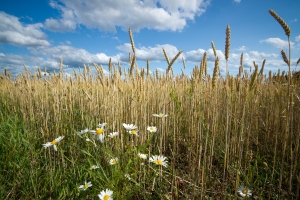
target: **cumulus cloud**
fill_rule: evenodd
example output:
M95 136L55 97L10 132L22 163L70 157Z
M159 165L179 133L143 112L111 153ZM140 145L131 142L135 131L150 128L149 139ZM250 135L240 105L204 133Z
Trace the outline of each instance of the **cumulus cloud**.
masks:
M30 51L33 55L38 56L51 56L48 58L50 58L54 60L60 60L60 58L62 58L65 64L71 67L74 67L81 66L84 64L94 64L92 63L106 64L108 63L110 58L112 58L112 63L117 63L120 59L120 57L121 56L117 55L110 57L103 53L98 53L94 54L90 53L84 49L72 47L73 46L62 45L58 45L60 46L51 47L47 47L29 48Z
M240 0L234 0L234 2L239 3L242 1Z
M300 35L299 35L295 37L295 41L298 42L300 42Z
M260 43L265 42L272 45L273 46L279 49L287 49L288 47L288 41L283 40L279 38L269 38L267 39L259 41L262 42ZM294 43L292 41L291 43L291 47L293 47Z
M233 50L241 51L245 51L246 49L246 47L244 46L242 46L236 49Z
M45 26L49 29L55 31L60 31L62 32L75 30L78 25L83 25L89 28L97 28L101 30L111 31L115 32L117 26L127 30L129 27L133 30L138 30L145 28L160 30L170 30L174 31L181 30L186 26L187 20L194 20L194 16L199 16L204 13L211 0L192 0L188 1L174 0L146 0L142 1L130 0L125 1L113 0L92 1L74 0L70 1L68 0L59 0L58 2L50 1L50 6L61 11L62 15L59 19L50 18L45 21Z
M20 46L48 46L51 44L47 41L46 36L46 34L39 29L43 28L43 24L40 23L24 25L21 23L17 17L10 15L4 12L0 12L0 43L4 43L9 44Z
M148 59L152 61L165 61L165 59L162 48L164 48L168 56L170 61L173 59L180 50L176 49L178 48L174 46L169 44L165 44L161 45L157 45L154 47L144 47L136 48L136 56L138 60L146 60ZM131 52L131 55L133 55L132 48L130 43L126 43L123 45L121 45L117 47L117 49L122 51L125 53ZM121 58L123 61L128 60L128 54L123 54Z
M212 48L211 48L206 51L203 49L193 50L189 51L185 54L185 58L187 61L196 62L200 62L202 60L204 52L206 52L207 56L207 60L210 61L215 61L215 58L214 53ZM221 61L222 60L225 59L225 56L221 50L216 50L217 55Z

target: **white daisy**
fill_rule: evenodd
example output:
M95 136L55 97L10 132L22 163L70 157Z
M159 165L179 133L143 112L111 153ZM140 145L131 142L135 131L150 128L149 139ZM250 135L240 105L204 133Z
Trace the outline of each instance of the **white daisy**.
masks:
M109 163L110 165L114 165L118 162L118 158L113 158L111 159L110 159Z
M156 132L157 131L157 127L153 126L147 126L147 130L151 133Z
M138 127L133 124L127 124L123 123L123 127L127 130L129 131L134 129L138 129L136 128Z
M100 123L99 122L98 127L104 129L104 125L105 126L108 124L104 122L105 123Z
M167 114L160 113L158 114L153 114L153 116L161 118L167 117L169 115Z
M101 128L96 128L96 130L90 130L89 132L95 135L97 140L100 140L101 143L105 142L104 141L104 136L105 138L104 131L105 131L103 127Z
M245 196L249 197L252 196L252 191L249 189L243 186L240 186L238 189L238 194L242 197L247 197Z
M165 167L167 167L168 164L167 163L168 161L166 160L167 158L163 156L162 156L155 155L151 157L150 156L149 161L152 162L157 165L161 165Z
M129 180L131 180L131 178L129 174L126 174L124 175L126 179L127 178Z
M92 165L90 168L91 170L98 169L100 167L96 165Z
M137 135L135 136L139 137L138 133L139 131L134 129L133 130L129 130L128 133L133 135Z
M144 159L144 160L147 159L147 155L146 154L138 153L139 158Z
M82 130L79 132L77 132L77 135L83 135L85 133L89 132L88 128L87 128L83 130Z
M108 137L113 138L119 135L119 133L117 132L113 132L109 134Z
M86 182L86 180L84 185L80 185L79 188L81 190L85 190L90 187L92 186L91 182Z
M64 137L65 136L59 136L59 137L55 139L51 142L47 142L46 144L42 144L44 148L49 148L47 147L53 146L54 150L57 151L57 149L56 144L61 141Z
M104 190L102 190L98 196L100 199L101 200L113 200L112 195L113 195L113 191L112 191L108 189Z

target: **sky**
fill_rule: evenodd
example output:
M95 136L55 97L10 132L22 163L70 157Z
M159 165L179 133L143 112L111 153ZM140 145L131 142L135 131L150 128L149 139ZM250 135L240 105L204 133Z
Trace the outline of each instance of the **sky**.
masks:
M287 66L282 60L281 50L288 52L288 38L280 25L269 13L270 9L275 11L287 23L291 30L291 70L299 70L300 66L296 68L296 63L300 55L300 0L294 0L156 0L25 0L0 0L0 72L4 72L4 68L15 76L25 72L23 62L31 73L35 73L38 67L43 71L54 73L59 71L60 58L63 60L63 70L67 75L83 69L84 64L94 70L94 63L101 64L108 74L108 64L110 57L113 64L120 63L123 68L129 69L129 53L133 54L128 33L131 28L136 49L136 57L139 70L146 67L146 60L149 59L151 72L157 71L164 73L168 66L162 50L163 47L171 61L180 50L184 50L173 66L174 73L179 74L183 71L189 75L195 66L199 65L204 53L207 52L208 64L208 73L212 74L215 59L211 45L213 40L220 62L221 75L224 75L226 67L225 50L226 26L230 26L231 35L230 42L230 52L228 60L228 67L230 75L236 75L240 64L240 57L243 52L243 68L249 72L254 70L253 61L260 67L264 59L266 58L265 73L289 70ZM186 63L186 69L183 68L182 57Z

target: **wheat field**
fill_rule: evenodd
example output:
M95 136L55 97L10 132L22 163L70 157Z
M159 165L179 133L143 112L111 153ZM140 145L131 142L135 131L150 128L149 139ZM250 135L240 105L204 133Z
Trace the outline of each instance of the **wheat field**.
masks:
M300 175L299 147L300 137L300 102L299 73L291 71L290 53L281 52L287 67L287 73L264 73L265 60L260 66L254 62L254 71L250 74L243 70L243 53L241 57L239 74L232 76L228 73L228 63L230 48L230 27L227 25L225 47L226 69L226 77L219 76L219 59L216 54L213 75L207 74L207 60L205 52L199 66L195 66L190 76L184 73L174 74L172 66L180 56L181 51L170 61L164 48L162 52L166 57L167 67L166 74L150 73L150 61L147 61L147 68L139 69L136 63L134 40L130 29L129 36L132 46L133 54L130 58L130 69L109 62L109 75L104 74L102 66L84 66L84 70L71 76L64 74L61 60L60 71L49 75L39 69L32 75L24 64L24 73L13 79L6 69L0 76L0 147L1 151L0 160L0 199L176 199L300 199ZM290 32L288 25L271 9L270 14L277 20L284 30L289 40ZM98 73L93 73L92 67ZM212 41L212 48L216 51Z

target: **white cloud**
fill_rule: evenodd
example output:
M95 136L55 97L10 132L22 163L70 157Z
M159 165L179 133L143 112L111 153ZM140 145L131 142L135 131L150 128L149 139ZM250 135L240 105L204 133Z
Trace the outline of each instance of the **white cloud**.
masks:
M21 23L17 17L13 16L3 12L0 12L0 43L5 43L20 46L49 46L50 44L46 39L46 34L39 29L43 28L43 24L40 23L24 25Z
M245 51L246 49L246 47L244 46L242 46L236 49L233 50L241 51Z
M295 37L295 41L298 42L300 42L300 35L299 35Z
M234 0L234 2L239 3L242 1L240 0Z
M187 20L194 20L194 16L199 16L204 13L211 0L192 0L188 1L174 0L146 0L142 1L130 0L125 1L113 0L92 1L74 0L71 1L67 0L60 0L60 4L53 1L49 2L52 7L61 11L62 15L60 19L54 19L50 18L45 21L45 26L49 29L55 31L60 31L62 32L75 30L78 25L84 25L89 28L98 28L99 30L116 31L116 27L119 26L126 30L130 28L133 30L138 30L145 28L160 30L170 30L174 31L181 30L186 26Z
M70 67L76 67L81 66L84 64L91 64L95 63L106 64L109 62L110 57L108 56L103 53L92 54L85 50L86 49L75 48L71 46L61 45L53 47L47 47L29 48L30 51L33 55L38 56L50 56L51 61L52 60L60 60L60 58L62 58L64 63ZM120 55L116 55L111 57L113 63L117 63L120 59Z
M259 41L261 42L265 42L272 45L277 48L280 49L288 49L288 41L283 40L279 38L269 38L267 39ZM291 43L291 47L293 47L294 43L292 41Z
M168 44L165 44L161 45L157 45L154 47L144 47L136 48L136 56L138 60L145 60L149 59L151 61L165 61L165 60L164 54L162 48L164 48L167 54L170 61L175 57L180 50L178 50L175 46ZM126 56L125 53L122 57L122 60L124 60L128 61L128 52L131 52L131 55L133 55L132 48L130 43L126 43L123 45L121 45L116 48L126 53Z
M196 62L200 62L202 60L204 52L208 53L207 54L207 60L210 61L215 61L215 58L214 53L212 48L211 48L206 51L204 49L192 50L187 52L185 57L186 61ZM225 56L221 50L216 50L217 55L221 61L222 60L225 59Z

